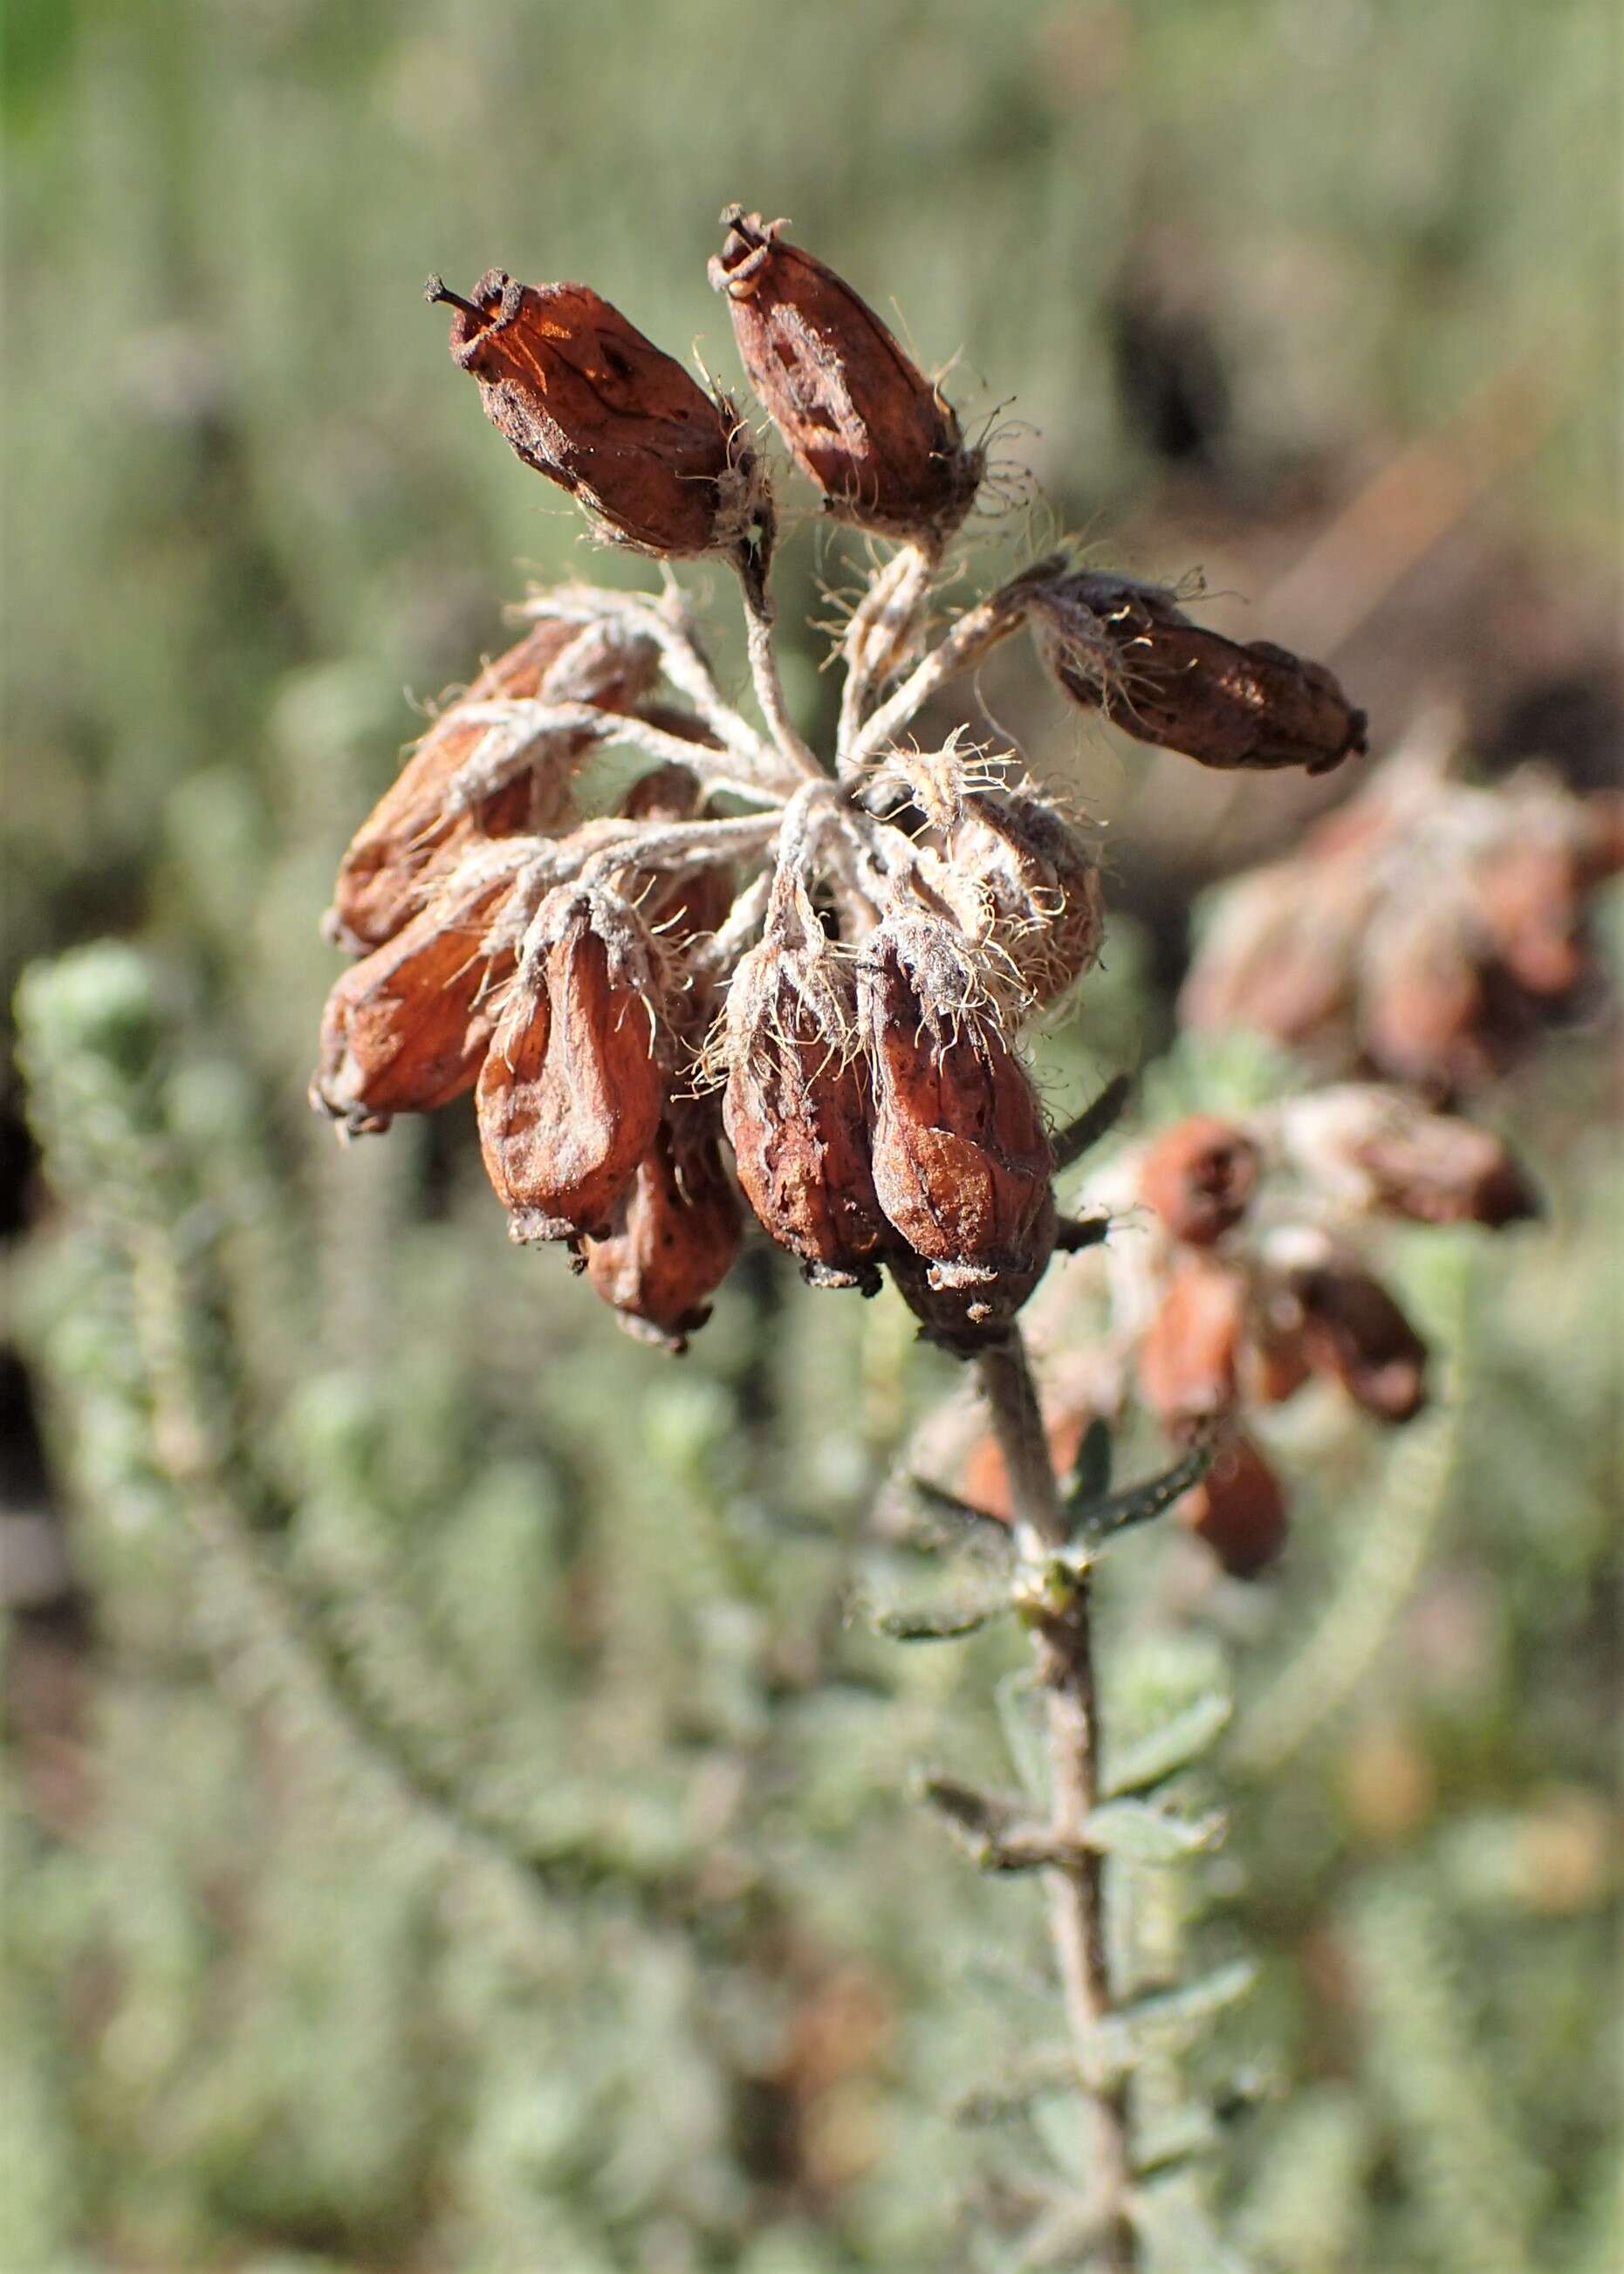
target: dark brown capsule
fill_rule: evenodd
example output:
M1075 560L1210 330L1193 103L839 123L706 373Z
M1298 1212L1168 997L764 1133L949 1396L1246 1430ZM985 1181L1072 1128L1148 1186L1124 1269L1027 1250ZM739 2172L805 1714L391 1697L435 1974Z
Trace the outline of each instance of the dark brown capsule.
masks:
M1193 1246L1211 1246L1242 1220L1257 1187L1259 1163L1258 1149L1242 1130L1211 1115L1193 1115L1162 1133L1146 1151L1139 1169L1140 1196L1155 1211L1173 1238Z
M605 1233L658 1130L665 1102L665 1075L660 1061L651 961L631 913L605 895L563 889L545 907L495 1030L477 1084L478 1127L487 1173L509 1216L513 1237L525 1241Z
M827 942L802 885L781 870L763 942L741 959L727 993L724 1045L728 1068L722 1117L745 1196L769 1235L796 1255L813 1284L878 1290L876 1257L888 1235L875 1193L868 1151L869 1097L867 1068L855 1046L855 1008L850 972Z
M1284 1491L1274 1470L1249 1434L1231 1429L1222 1438L1205 1477L1177 1505L1179 1521L1210 1549L1228 1575L1243 1580L1257 1577L1280 1553L1288 1533L1289 1519Z
M731 405L708 395L681 365L639 332L620 312L583 283L523 286L500 270L492 269L466 301L431 278L426 297L452 305L451 350L455 360L477 380L485 412L524 463L568 491L610 534L655 555L696 555L740 540L751 510L755 471Z
M726 1276L741 1245L742 1217L738 1194L723 1160L714 1098L686 1102L668 1111L618 1207L607 1237L586 1239L583 1245L588 1276L598 1295L618 1312L628 1331L679 1353L710 1315L709 1299Z
M898 1285L935 1337L988 1338L1004 1331L1047 1267L1056 1229L1051 1188L1052 1155L1041 1107L1027 1073L990 1017L969 1014L963 989L969 967L940 923L906 916L883 922L866 945L859 975L864 1034L873 1080L872 1159L875 1192L883 1215L908 1252L894 1268Z
M441 712L349 845L335 887L333 925L345 945L374 946L395 933L417 911L439 875L477 839L525 831L548 831L562 819L568 806L570 764L592 745L583 736L549 745L545 769L532 769L464 808L448 805L447 791L490 731L488 723L468 716L472 705L535 698L587 701L614 711L628 709L649 690L658 674L658 655L650 641L605 640L598 628L544 621L480 673L464 694Z
M1138 1352L1137 1369L1140 1391L1147 1404L1171 1427L1177 1428L1227 1412L1235 1404L1247 1323L1246 1277L1238 1269L1207 1257L1192 1257L1175 1271Z
M710 283L727 297L736 341L752 388L802 470L823 492L826 508L837 517L889 536L944 535L961 521L974 500L982 471L982 455L965 447L956 415L938 388L920 372L873 310L831 269L780 236L784 226L730 204L720 217L727 234L721 254L710 262Z
M473 1087L494 1028L493 995L514 968L512 952L488 953L485 944L512 890L512 874L450 877L427 907L385 944L345 971L329 995L321 1023L319 1067L311 1089L312 1103L357 1133L382 1132L395 1113L432 1111Z
M1365 714L1350 704L1331 672L1267 641L1239 644L1194 623L1163 588L1099 574L1075 571L1034 590L1033 606L1042 651L1064 692L1085 708L1101 711L1134 738L1178 751L1213 769L1270 768L1299 765L1319 774L1365 748Z
M1291 1282L1304 1314L1304 1344L1311 1366L1339 1381L1358 1404L1379 1419L1395 1423L1411 1419L1426 1404L1427 1348L1392 1296L1377 1280L1359 1269L1339 1265L1298 1270Z

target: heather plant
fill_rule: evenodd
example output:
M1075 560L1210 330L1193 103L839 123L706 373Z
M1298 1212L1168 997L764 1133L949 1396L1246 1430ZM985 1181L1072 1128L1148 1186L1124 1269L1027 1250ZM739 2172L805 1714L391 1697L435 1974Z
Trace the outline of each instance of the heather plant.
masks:
M799 650L771 602L798 572L751 501L733 420L700 429L718 512L675 492L685 530L744 521L755 722L729 687L724 614L673 582L609 606L598 590L547 588L522 637L433 723L335 894L336 943L356 955L329 1015L327 1111L395 1129L337 1149L284 1111L331 958L312 943L318 848L351 827L414 673L415 623L367 615L359 553L395 523L361 501L327 500L313 556L301 437L269 444L282 558L323 564L302 589L327 650L365 660L285 673L265 806L222 768L175 799L165 904L192 909L208 978L107 943L32 973L20 1003L56 1215L34 1245L26 1339L50 1388L98 1626L95 1686L70 1742L24 1729L7 1916L19 2016L5 2049L19 2184L4 2192L19 2264L248 2267L1074 2264L1095 2247L1114 2125L1133 2167L1118 2245L1155 2263L1271 2269L1613 2263L1620 2202L1606 2135L1613 2075L1592 2012L1615 1869L1594 1794L1605 1786L1608 1223L1583 1036L1539 1061L1546 1093L1481 1109L1517 1118L1555 1222L1488 1253L1463 1167L1395 1181L1415 1104L1361 1089L1353 1148L1293 1135L1327 1062L1187 1040L1141 1077L1139 1116L1109 1133L1039 1103L1104 1092L1159 1016L1095 832L996 749L944 751L973 672L876 759L867 817L789 769L764 798L796 721L825 768ZM996 953L989 1000L957 1059L1000 1105L978 1219L1000 1245L966 1288L910 1207L930 1055L965 1043L909 965L861 969L861 904L814 868L778 892L786 819L836 812L813 862L854 827L916 866L963 979L963 942ZM1152 646L1203 655L1187 598L1057 561L1025 620L1057 654L1070 700L1129 734L1180 725L1155 681L1135 683ZM1047 1215L1030 1162L1094 1138L1060 1168L1056 1227L1110 1229L1052 1264L1016 1322L1034 1352L1069 1537L1058 1558L1031 1553L974 1383L1012 1345L971 1307L1020 1284ZM1101 1705L1102 1781L1089 1845L1056 1838L1044 1699L1028 1662L1069 1592L1086 1595ZM1228 646L1184 726L1198 756L1276 747L1241 732L1260 698L1307 719L1325 749L1313 668ZM558 900L546 923L487 942L470 851L648 853ZM1099 1860L1109 2014L1078 2044L1059 2014L1044 1892ZM584 1230L577 1066L658 1117L628 1183ZM1141 1374L1152 1314L1193 1274L1217 1304L1219 1363L1159 1405ZM885 428L912 508L940 530L977 428L954 434L932 388L923 470ZM876 664L868 719L938 647L965 533L949 534L894 663ZM1356 1271L1402 1314L1408 1337L1380 1363L1304 1298ZM560 1252L505 1251L463 1142L481 1109L502 1203ZM671 668L686 640L751 741L695 734L700 703ZM470 419L469 488L483 481L528 538L521 480ZM1236 1514L1266 1517L1259 1585L1225 1569ZM910 1781L982 1867L959 1869L901 1797ZM873 1200L876 1066L901 1168ZM473 1107L417 1111L510 1041ZM166 722L120 677L107 698L157 743ZM807 468L839 508L882 501L834 467ZM781 1259L876 1296L802 1291ZM691 1345L680 1367L613 1332ZM1037 1477L1028 1405L1015 1484Z

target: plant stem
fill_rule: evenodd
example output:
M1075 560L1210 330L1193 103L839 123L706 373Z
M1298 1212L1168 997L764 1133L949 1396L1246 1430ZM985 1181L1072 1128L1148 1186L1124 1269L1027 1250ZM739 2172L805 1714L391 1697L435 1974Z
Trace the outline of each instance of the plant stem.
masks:
M1095 2039L1112 2006L1104 1904L1103 1858L1085 1845L1086 1825L1100 1791L1100 1729L1094 1659L1089 1577L1086 1571L1072 1579L1063 1599L1039 1616L1037 1675L1045 1696L1051 1773L1050 1838L1069 1859L1051 1868L1050 1924L1078 2067L1091 2120L1089 2151L1103 2264L1113 2274L1130 2274L1139 2261L1126 2206L1131 2180L1126 2084L1090 2082L1101 2073ZM1022 1560L1042 1561L1044 1551L1064 1544L1065 1526L1027 1352L1018 1328L1004 1342L980 1355L978 1368L1008 1477L1011 1509Z

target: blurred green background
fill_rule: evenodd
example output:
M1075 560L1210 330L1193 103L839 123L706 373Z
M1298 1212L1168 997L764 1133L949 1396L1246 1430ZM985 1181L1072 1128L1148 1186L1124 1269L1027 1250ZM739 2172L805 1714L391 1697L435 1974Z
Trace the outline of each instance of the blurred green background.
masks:
M12 1092L0 1132L6 1311L0 1470L11 1559L2 2263L10 2273L741 2268L750 2274L1019 2263L998 2221L1043 2153L1045 2112L966 2133L951 2111L1047 2024L1037 1899L968 1873L905 1796L913 1765L996 1759L992 1692L1018 1642L904 1653L847 1617L868 1508L913 1415L952 1385L894 1304L818 1298L754 1252L680 1367L627 1343L556 1256L512 1253L457 1113L341 1155L303 1101L332 955L316 932L336 857L436 694L501 644L500 609L534 573L647 582L647 567L586 549L571 511L501 448L417 296L425 273L587 278L666 347L737 372L704 264L726 199L778 213L893 319L1001 462L968 591L1062 529L1139 574L1205 573L1216 617L1327 656L1388 745L1426 705L1455 705L1485 770L1541 756L1581 786L1617 777L1617 20L1605 0L1153 0L1130 4L518 5L517 0L9 0L5 19L5 970L110 937L34 981L47 1179ZM1162 1631L1160 1682L1231 1655L1242 1706L1231 1848L1186 1924L1261 1962L1237 2041L1282 2088L1236 2135L1222 2192L1252 2263L1283 2273L1613 2268L1624 2247L1613 2049L1597 2041L1615 1970L1616 1187L1598 1050L1562 1036L1493 1108L1530 1142L1555 1196L1550 1231L1492 1254L1454 1239L1410 1258L1414 1302L1459 1352L1446 1453L1306 1448L1294 1555L1267 1589ZM1198 886L1284 841L1340 783L1259 791L1087 739L1003 658L981 700L1113 824L1117 945L1045 1062L1058 1096L1161 1046ZM861 559L794 493L782 586L792 696L815 722L837 695L805 619Z

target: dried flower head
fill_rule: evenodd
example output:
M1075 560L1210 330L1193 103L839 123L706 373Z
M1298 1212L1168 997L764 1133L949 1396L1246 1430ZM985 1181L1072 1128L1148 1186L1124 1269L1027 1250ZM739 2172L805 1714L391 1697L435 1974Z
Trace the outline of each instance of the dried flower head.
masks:
M435 878L478 839L556 828L567 815L572 767L593 744L582 732L529 733L530 763L482 796L453 794L500 727L492 705L583 701L613 711L628 710L650 691L658 676L658 651L647 637L616 626L538 623L508 651L483 669L464 694L441 712L348 847L335 882L331 925L342 944L368 948L389 937L422 906Z
M434 1111L473 1087L493 1028L495 994L512 969L512 953L492 949L492 936L514 888L514 869L494 869L477 855L445 881L422 912L341 977L328 997L322 1020L318 1069L311 1088L312 1103L355 1133L381 1133L398 1112Z
M1209 767L1223 769L1303 766L1311 773L1324 772L1365 747L1365 715L1350 704L1330 671L1265 640L1241 645L1195 624L1164 588L1079 570L1041 586L1034 601L1040 648L1064 691L1083 708L1101 711L1132 737L1182 752Z
M731 404L706 395L686 371L584 284L522 285L500 269L482 276L471 299L463 299L431 277L425 297L452 305L451 350L455 360L477 380L485 412L523 462L570 492L610 536L654 555L694 555L737 545L748 526L756 497L755 468Z
M1182 1020L1196 1028L1253 1027L1307 1051L1325 1071L1376 1070L1446 1096L1482 1088L1524 1056L1548 1020L1583 990L1599 991L1584 922L1586 898L1620 862L1608 797L1575 795L1539 768L1526 767L1490 790L1456 779L1455 751L1426 730L1374 770L1358 794L1310 832L1299 854L1245 875L1215 892L1179 1006Z
M488 1175L509 1215L512 1236L524 1241L605 1232L658 1128L667 1083L659 1050L658 986L653 953L635 912L605 890L565 888L545 902L530 935L478 1080L477 1097L480 1138Z
M742 1217L737 1193L722 1156L715 1099L679 1101L670 1107L618 1205L608 1233L582 1241L587 1276L595 1290L619 1314L628 1331L679 1353L710 1315L708 1299L727 1276L740 1247Z
M876 1258L889 1235L875 1192L868 1148L869 1096L867 1065L857 1049L853 974L825 936L797 867L786 862L777 871L763 940L740 960L729 990L722 1043L727 1070L722 1116L746 1197L768 1234L795 1255L813 1284L876 1291L880 1284Z
M957 417L938 388L918 370L871 308L831 269L781 236L785 222L768 222L734 204L724 208L725 247L710 264L710 282L728 300L734 334L750 384L801 467L821 490L829 513L887 536L942 536L959 524L974 500L982 473L982 455L965 448Z
M873 1087L872 1154L875 1191L882 1210L906 1252L893 1268L902 1291L937 1339L971 1342L999 1334L1041 1276L1056 1239L1051 1153L1042 1112L1028 1076L1004 1037L989 975L955 929L923 912L892 910L867 942L859 967L860 997Z

